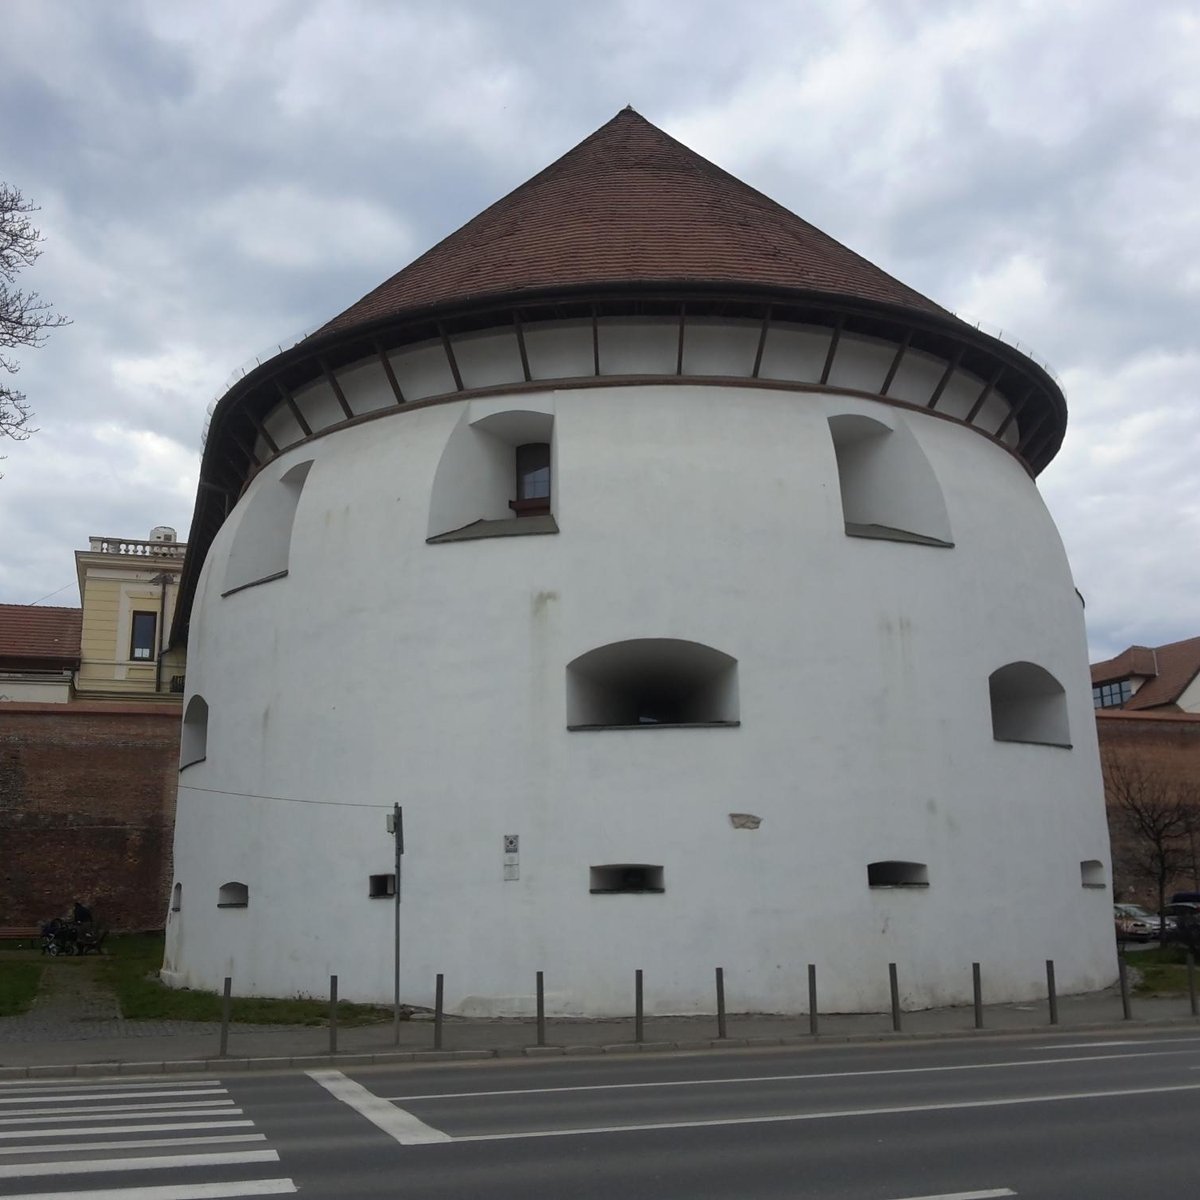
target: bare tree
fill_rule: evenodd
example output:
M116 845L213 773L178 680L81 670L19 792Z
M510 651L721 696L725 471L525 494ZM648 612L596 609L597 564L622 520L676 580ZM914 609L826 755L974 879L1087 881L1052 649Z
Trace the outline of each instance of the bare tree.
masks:
M19 363L7 352L17 348L35 348L43 344L48 330L67 324L69 319L57 313L36 292L23 290L15 286L18 273L33 264L41 254L42 237L31 221L30 214L37 211L37 207L25 200L20 191L0 181L0 368L10 376L19 371ZM0 382L0 436L23 441L34 431L29 423L33 415L23 392L8 383Z
M1127 872L1154 885L1158 899L1157 910L1161 918L1165 905L1168 882L1186 871L1190 862L1190 836L1196 827L1195 789L1168 778L1139 760L1108 752L1103 757L1103 770L1107 799L1113 815L1119 858ZM1165 930L1160 927L1160 936L1165 939Z

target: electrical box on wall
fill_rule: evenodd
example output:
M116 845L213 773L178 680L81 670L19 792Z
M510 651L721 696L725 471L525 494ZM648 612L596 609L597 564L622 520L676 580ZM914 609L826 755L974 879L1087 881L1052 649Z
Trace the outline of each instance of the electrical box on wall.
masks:
M519 835L509 834L503 837L503 881L514 881L519 879Z

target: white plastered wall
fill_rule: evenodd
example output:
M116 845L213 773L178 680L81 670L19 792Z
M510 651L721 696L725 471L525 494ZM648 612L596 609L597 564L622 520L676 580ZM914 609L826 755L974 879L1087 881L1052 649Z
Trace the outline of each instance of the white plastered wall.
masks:
M793 391L649 385L554 392L556 536L426 545L433 477L469 401L402 412L316 440L279 463L314 459L295 520L288 576L223 598L203 579L193 615L187 686L210 704L207 759L182 772L174 857L186 904L168 925L168 979L211 988L230 973L240 994L322 994L332 972L350 999L391 997L391 903L367 898L368 875L392 869L385 813L404 805L403 993L426 1005L442 971L452 1012L529 1012L535 971L546 971L550 1011L589 1014L627 1012L633 969L644 968L650 1012L709 1010L712 966L723 965L732 1009L796 1011L804 1006L806 962L817 963L823 1005L842 1011L886 1006L888 961L899 963L903 1002L917 1006L970 1000L970 962L981 961L989 998L1031 999L1044 985L1044 959L1055 958L1062 991L1105 987L1115 976L1108 891L1081 887L1081 860L1110 864L1080 608L1057 533L1022 465L974 432L930 416L905 418L941 489L955 532L953 549L845 537L829 417L882 411L871 401ZM597 646L643 637L689 639L737 659L740 727L567 732L565 664ZM992 736L988 676L1012 661L1037 662L1065 686L1073 747L998 743ZM625 861L663 866L663 895L590 895L589 867ZM927 863L929 888L867 888L866 864L884 859ZM249 885L247 909L216 909L218 887L231 879ZM213 541L206 572L223 569L240 510ZM503 835L520 835L519 879L504 880ZM759 830L733 828L731 812L761 816ZM524 410L528 396L487 402ZM238 508L255 503L256 480Z

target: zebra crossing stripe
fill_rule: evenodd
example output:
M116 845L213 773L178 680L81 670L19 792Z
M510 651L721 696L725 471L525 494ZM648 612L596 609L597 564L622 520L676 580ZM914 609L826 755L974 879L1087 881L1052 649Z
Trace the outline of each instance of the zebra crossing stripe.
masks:
M116 1171L159 1170L207 1166L278 1162L279 1158L276 1150L265 1150L148 1156L128 1158L39 1162L24 1164L0 1164L0 1179L73 1174L87 1174Z
M152 1186L74 1191L60 1191L22 1194L6 1197L6 1200L223 1200L227 1198L290 1194L297 1193L297 1187L289 1177L276 1179L237 1181L183 1185Z

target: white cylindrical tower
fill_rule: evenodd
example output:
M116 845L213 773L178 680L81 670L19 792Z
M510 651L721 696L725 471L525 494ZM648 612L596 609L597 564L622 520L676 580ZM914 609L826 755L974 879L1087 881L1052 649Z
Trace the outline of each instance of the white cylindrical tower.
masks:
M445 974L449 1009L469 1015L530 1012L535 972L545 971L550 1012L599 1016L627 1011L632 971L644 968L651 1012L708 1010L713 966L723 965L734 1008L800 1011L806 963L818 964L823 1005L842 1012L883 1008L894 961L908 1006L969 1000L972 961L982 962L991 999L1035 996L1053 957L1062 990L1097 989L1115 977L1107 836L1079 602L1059 538L1032 481L1063 438L1066 405L1054 380L1027 356L961 322L627 111L311 337L245 377L214 410L176 620L189 657L165 979L208 988L230 973L242 994L321 993L331 972L353 999L390 999L394 872L385 815L403 806L403 998L428 1004L436 972Z

